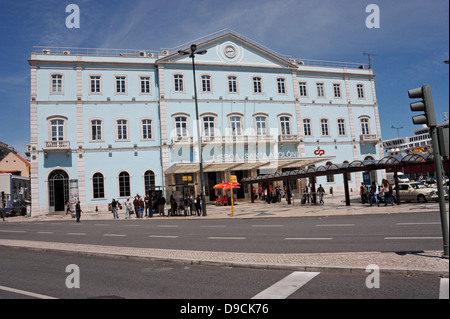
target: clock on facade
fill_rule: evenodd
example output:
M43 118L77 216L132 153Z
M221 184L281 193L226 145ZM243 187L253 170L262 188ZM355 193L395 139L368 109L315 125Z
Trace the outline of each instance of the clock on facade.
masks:
M237 51L235 47L231 45L227 45L224 49L225 56L229 58L230 58L230 59L235 57L237 53Z

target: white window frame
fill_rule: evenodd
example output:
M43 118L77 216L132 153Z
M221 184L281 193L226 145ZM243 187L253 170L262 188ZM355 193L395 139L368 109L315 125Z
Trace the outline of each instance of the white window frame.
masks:
M371 134L370 131L371 133L370 121L370 117L366 116L362 116L359 118L361 133L362 135L366 135Z
M317 98L326 98L325 87L325 83L323 82L316 82L316 90Z
M103 123L104 121L100 118L93 118L89 120L89 129L90 127L89 135L89 141L92 142L100 142L104 141L104 131L103 127L104 127ZM95 126L97 129L100 128L100 138L95 137L93 136L94 122L93 124L94 121L98 121L101 123L95 123ZM96 131L96 135L98 136L98 131Z
M279 120L279 124L280 132L281 135L292 135L292 116L286 114L282 114L278 116Z
M344 118L339 118L336 120L337 124L337 130L338 136L347 136L346 121L346 119ZM341 127L343 130L343 132L341 132Z
M256 114L254 115L255 127L255 132L257 136L267 136L268 134L267 125L268 127L268 116L264 114Z
M139 87L140 95L152 95L152 77L149 75L140 75L139 78ZM146 92L147 88L146 86L147 82L148 80L148 92ZM145 89L143 92L143 88ZM144 88L143 86L144 83Z
M299 88L299 97L308 97L308 90L307 81L300 81L298 82Z
M180 137L178 136L188 137L190 136L189 117L187 114L182 113L178 113L173 115L173 125L175 132L175 136ZM176 120L179 118L182 119L183 117L186 121L180 121ZM182 122L183 123L184 122L185 123L185 127L183 128ZM182 124L179 127L178 124Z
M103 78L101 74L89 74L89 94L92 95L99 95L103 94L102 91L102 78ZM94 91L92 90L93 86L93 81L95 82L94 85L95 89ZM98 92L97 90L98 88Z
M140 134L142 142L143 141L148 141L155 140L153 126L154 128L154 120L151 118L141 118L140 121L140 128L141 134ZM147 131L149 126L150 133L150 137L145 137L146 127L147 125ZM143 122L148 122L146 121L150 121L150 123L145 123Z
M277 93L280 95L287 95L287 91L286 78L282 77L278 77L276 80L277 86Z
M115 95L126 95L128 94L127 75L116 75L114 76L115 82L114 80L115 88Z
M106 199L106 189L105 176L106 175L99 171L97 171L92 174L91 179L92 193L91 191L92 200L101 200ZM103 191L103 197L95 197L95 193L94 182L95 182L94 178L96 174L100 174L102 175Z
M305 137L311 137L313 136L312 123L312 119L310 118L303 118L302 123L303 121L303 132ZM309 134L306 133L308 133L307 130L309 130Z
M201 92L204 93L213 93L212 84L212 76L209 74L202 74L200 78L201 80Z
M321 136L326 137L330 136L330 122L328 118L320 118L319 122L320 124L320 128Z
M174 75L173 73L173 92L178 93L184 93L185 91L185 87L184 78L185 78L184 74L179 73L175 73Z
M239 93L238 76L236 75L227 75L227 92L230 94L237 94Z
M357 96L359 100L364 100L365 98L365 91L364 84L362 83L357 83L356 86L357 92Z
M243 126L244 128L243 121L243 115L241 114L233 113L228 116L229 125L230 133L231 136L242 136L243 134ZM236 131L233 129L233 125L237 123L239 123L239 124Z
M130 141L129 130L129 119L125 118L119 118L115 120L116 125L115 126L116 129L115 132L116 141L119 142ZM127 135L125 137L125 139L123 135ZM125 123L123 123L121 122L125 121ZM119 123L120 120L121 123ZM122 130L126 129L125 130L125 131ZM121 130L120 132L118 131Z
M261 76L253 76L252 79L252 84L253 94L263 94L263 80Z
M60 116L55 116L47 118L48 122L49 141L66 141L67 122L67 118ZM57 128L56 129L56 133L55 138L57 139L52 139L54 138L53 133L53 127ZM57 121L62 123L51 123Z
M202 131L204 136L211 137L215 136L216 122L216 120L217 116L213 114L205 114L201 116L202 122Z
M334 98L342 98L342 94L341 83L333 83L333 90Z
M64 74L60 73L53 73L51 74L50 75L50 94L53 95L64 95ZM56 78L59 77L59 79ZM53 82L57 81L56 82L56 83Z
M124 199L128 197L131 197L131 194L133 194L132 189L132 179L131 175L128 171L124 170L122 170L118 172L117 176L118 198L122 198ZM128 174L128 182L129 194L122 194L121 191L121 181L120 176L123 172L124 173Z

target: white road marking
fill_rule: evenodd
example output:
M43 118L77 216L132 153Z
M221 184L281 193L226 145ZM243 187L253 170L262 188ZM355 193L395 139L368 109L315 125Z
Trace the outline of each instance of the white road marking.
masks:
M172 228L176 228L180 226L178 225L157 225L157 227L163 227Z
M148 237L155 238L179 238L179 236L162 235L151 235Z
M333 238L284 238L284 240L333 240Z
M251 227L284 227L284 225L251 225Z
M319 274L319 272L294 272L278 282L256 295L251 299L285 299L303 286Z
M102 236L115 237L124 237L128 235L124 234L105 234Z
M316 225L316 227L348 227L355 226L355 224L324 224L320 225Z
M441 278L440 282L440 286L439 299L449 299L449 278Z
M396 225L439 225L442 223L438 222L412 222L408 223L396 223Z
M54 234L54 232L47 232L44 231L40 232L36 232L39 234Z
M67 235L71 235L82 236L86 235L86 233L67 233Z
M13 230L0 230L0 232L11 233L24 233L27 231Z
M57 298L44 295L26 291L8 287L2 286L0 286L0 289L6 291L29 296L41 299L57 299Z
M227 226L223 225L203 225L199 227L206 228L224 228Z
M386 237L383 239L388 240L438 240L443 238L441 237Z
M208 239L219 240L244 240L247 238L243 237L208 237Z

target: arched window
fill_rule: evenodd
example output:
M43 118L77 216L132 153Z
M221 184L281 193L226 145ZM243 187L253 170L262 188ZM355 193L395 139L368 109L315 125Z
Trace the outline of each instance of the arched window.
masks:
M147 193L156 186L155 177L154 171L148 170L144 173L144 182L145 192Z
M119 197L126 197L131 196L130 180L130 176L128 172L121 172L119 175Z
M97 199L98 198L103 198L105 197L104 186L104 177L102 173L97 172L97 173L94 174L92 180L93 194L93 198Z

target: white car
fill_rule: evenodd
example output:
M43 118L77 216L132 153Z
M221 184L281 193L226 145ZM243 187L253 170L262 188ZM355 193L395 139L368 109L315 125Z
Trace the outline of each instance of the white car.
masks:
M420 203L424 203L430 201L438 201L438 194L436 190L432 188L426 187L424 184L416 182L418 183L398 183L399 188L400 200L409 202L410 201L416 201ZM393 195L395 197L395 190Z

